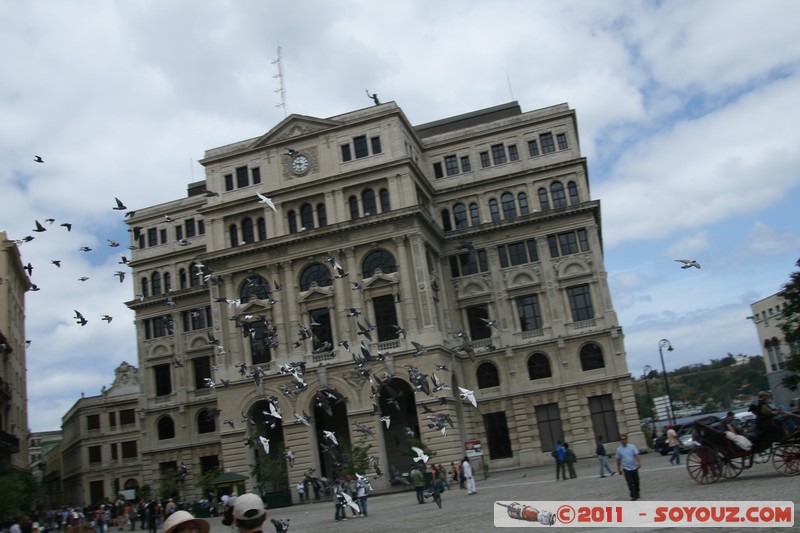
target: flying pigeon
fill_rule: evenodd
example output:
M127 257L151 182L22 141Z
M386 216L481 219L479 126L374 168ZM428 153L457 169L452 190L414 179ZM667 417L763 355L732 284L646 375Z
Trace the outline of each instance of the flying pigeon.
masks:
M386 428L388 429L390 425L391 421L390 417L387 415L385 415L380 417L380 421L384 423Z
M51 264L53 264L57 267L60 268L61 266L61 261L59 260L50 260Z
M467 400L474 406L472 407L477 407L476 398L475 400L474 392L470 390L463 388L459 386L461 400Z
M88 322L84 317L79 311L75 310L75 318L78 324L82 325L80 326L85 326Z
M234 420L230 419L226 419L225 418L224 423L229 425L232 429L235 429L235 425Z
M310 427L310 421L308 415L304 412L302 416L297 413L294 414L296 421Z
M271 208L274 212L278 212L272 200L269 198L257 192L256 194L260 200L259 203L261 203L265 204Z
M122 201L115 197L116 206L112 208L115 210L120 210L118 211L126 210L127 208Z
M499 330L500 331L502 331L497 324L497 321L493 319L484 319L486 318L478 317L489 327L493 327Z
M259 436L259 440L266 454L269 454L269 440L262 436Z
M356 427L355 431L361 433L366 436L376 437L372 429L358 422L355 422Z
M692 267L694 267L698 269L701 269L701 265L696 261L694 260L682 259L677 259L674 261L683 263L682 269L688 269Z
M336 273L334 277L337 278L342 278L348 276L348 274L338 262L332 257L329 256L325 258L325 261L329 263L335 271Z
M78 251L89 252L93 250L91 248L87 246L84 246L78 249L80 250Z
M121 283L122 283L125 277L125 272L121 271L116 271L114 275L118 277L120 282Z
M41 156L37 155L34 156L34 161L38 163L44 163L44 161Z
M295 457L294 454L291 449L286 449L284 452L284 457L289 463L290 468L294 466Z
M275 528L277 533L283 533L288 532L289 528L289 519L276 519L272 518L271 521Z
M110 323L113 319L113 317L107 314L102 316L101 320L107 321L110 325Z
M323 437L328 440L333 444L338 446L338 442L335 436L334 432L325 430L323 430Z
M417 357L421 355L427 351L427 347L424 346L414 341L412 341L412 345L413 345L415 349L414 356Z
M166 214L163 216L165 217L165 221L169 223L173 223L175 220L170 216Z
M428 455L425 454L423 450L417 447L413 446L411 447L412 451L416 454L416 457L412 457L414 462L418 462L420 461L424 463L427 463L429 459Z
M85 276L83 276L78 278L79 281L84 282L88 280L89 278Z
M46 228L40 223L39 223L38 220L35 221L36 227L34 230L31 231L38 232L42 232L46 231Z
M25 270L28 274L28 276L31 276L32 274L33 267L29 261L27 264L28 265L23 266L23 270Z
M69 233L71 230L72 224L70 223L63 223L59 225L61 226L64 227L68 230Z

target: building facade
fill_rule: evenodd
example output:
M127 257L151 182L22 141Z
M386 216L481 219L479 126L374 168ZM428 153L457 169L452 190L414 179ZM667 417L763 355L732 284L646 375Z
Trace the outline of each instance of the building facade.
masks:
M137 297L127 303L135 312L143 387L141 403L143 482L156 488L182 465L195 474L222 471L245 475L255 484L291 450L294 466L279 468L263 491L286 491L311 467L324 476L334 474L340 464L330 433L344 452L352 446L368 447L383 471L408 471L410 442L420 442L443 465L464 457L465 449L482 450L481 460L499 469L548 463L556 439L567 440L579 456L592 456L597 435L612 443L623 433L643 445L621 329L613 307L604 268L600 202L591 198L586 161L580 153L576 113L565 104L523 113L516 102L416 126L391 102L327 118L291 115L262 136L206 151L206 180L190 185L187 197L138 210L128 219L134 247L131 264ZM183 498L197 498L201 492L189 475ZM389 485L389 475L374 482Z
M86 396L79 399L63 417L60 451L48 453L47 465L54 470L45 475L45 488L48 493L60 498L62 504L79 505L116 501L121 491L138 489L142 484L140 444L142 429L138 413L141 390L140 376L137 368L124 362L116 369L114 383L96 396ZM60 456L60 464L54 457L51 462L48 457L55 453Z
M17 244L8 239L5 232L0 232L0 469L11 468L22 471L29 471L27 403L25 315L25 294L31 286L23 267Z
M778 292L751 304L752 320L756 328L759 340L759 344L762 348L766 371L772 394L772 401L778 405L789 406L797 395L782 385L782 380L789 373L786 369L786 359L800 351L800 346L788 344L780 327L783 310L787 304ZM792 408L797 408L796 401Z
M54 503L52 499L48 498L48 492L46 486L45 479L52 480L54 476L52 475L48 478L49 471L48 466L54 465L53 458L47 457L51 454L60 454L60 449L59 445L62 439L62 434L60 430L53 430L55 431L30 432L28 442L29 468L35 481L39 487L39 492L38 497L41 504L48 506ZM57 473L60 477L60 466ZM56 464L60 463L60 457L59 459ZM60 501L54 504L59 505Z

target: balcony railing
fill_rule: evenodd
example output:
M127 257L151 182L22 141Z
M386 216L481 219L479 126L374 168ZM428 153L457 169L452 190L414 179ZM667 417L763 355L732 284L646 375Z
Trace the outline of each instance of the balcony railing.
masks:
M18 453L20 449L20 442L19 438L11 434L4 431L0 430L0 447L6 450L7 453Z

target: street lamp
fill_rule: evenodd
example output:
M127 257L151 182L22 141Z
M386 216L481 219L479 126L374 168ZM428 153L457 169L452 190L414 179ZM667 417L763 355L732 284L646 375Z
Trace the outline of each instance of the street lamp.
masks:
M649 374L651 373L652 369L650 365L645 365L643 369L643 375L645 382L649 413L650 413L651 425L653 427L655 427L655 422L654 417L652 400L651 395L649 389Z
M662 349L666 347L668 351L673 351L673 348L669 340L665 339L661 339L658 344L660 359L661 359L662 369L666 392L668 399L669 410L668 417L671 424L675 424L673 404L668 382L668 379L665 366Z

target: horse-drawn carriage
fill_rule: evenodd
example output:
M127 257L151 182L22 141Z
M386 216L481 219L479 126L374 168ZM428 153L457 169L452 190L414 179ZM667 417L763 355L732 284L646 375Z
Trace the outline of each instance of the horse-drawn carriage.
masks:
M782 475L791 476L800 474L800 428L794 428L789 432L781 426L777 426L753 439L751 449L747 450L739 447L726 435L720 419L712 416L695 421L694 440L700 444L690 451L686 459L688 473L697 482L703 484L714 483L721 478L735 478L745 469L751 468L754 463L765 463L771 460L776 470Z

